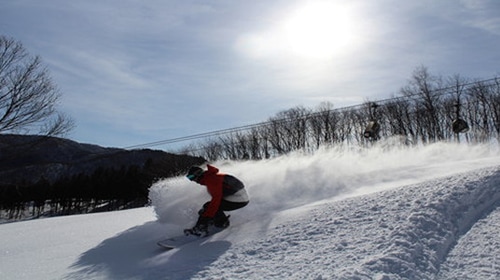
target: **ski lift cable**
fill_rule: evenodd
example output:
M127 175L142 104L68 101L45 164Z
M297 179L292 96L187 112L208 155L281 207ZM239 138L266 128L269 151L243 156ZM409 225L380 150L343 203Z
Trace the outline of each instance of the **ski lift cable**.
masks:
M317 112L298 117L291 117L279 119L273 119L268 121L252 124L230 128L201 133L180 137L140 144L125 147L124 149L137 149L170 144L192 140L205 138L248 130L261 127L269 126L275 124L281 124L307 118L313 117L327 113L347 111L365 106L366 104L363 103L339 108L335 108L324 111ZM409 95L389 98L368 102L371 104L384 104L398 100L408 100L408 99L416 101L422 98L418 93ZM459 85L462 87L468 88L479 83L481 83L486 86L492 86L498 82L498 77L488 79ZM456 85L450 87L435 89L430 92L440 96L454 93L449 91L456 89Z

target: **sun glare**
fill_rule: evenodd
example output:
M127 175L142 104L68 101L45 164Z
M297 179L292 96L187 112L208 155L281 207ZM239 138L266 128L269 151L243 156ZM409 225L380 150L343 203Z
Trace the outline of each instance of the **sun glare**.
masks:
M328 1L311 2L297 9L285 22L284 29L288 48L294 53L298 55L317 58L327 58L346 50L353 41L352 19L350 17L347 9Z

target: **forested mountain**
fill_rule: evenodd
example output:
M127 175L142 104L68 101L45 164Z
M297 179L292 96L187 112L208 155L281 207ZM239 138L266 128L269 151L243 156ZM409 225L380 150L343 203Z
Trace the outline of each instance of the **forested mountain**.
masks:
M106 205L105 210L111 210L144 205L147 201L147 190L155 180L177 175L194 164L204 163L204 158L172 154L157 150L144 149L138 150L127 150L116 148L106 148L95 145L83 144L66 139L53 137L16 135L0 135L0 207L3 218L13 219L44 215L48 212L52 214L77 213L95 211L98 206Z

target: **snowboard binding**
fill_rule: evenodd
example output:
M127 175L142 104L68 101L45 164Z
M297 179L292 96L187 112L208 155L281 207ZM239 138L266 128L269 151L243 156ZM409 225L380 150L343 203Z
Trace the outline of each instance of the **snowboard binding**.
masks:
M194 235L200 237L205 237L209 235L212 231L216 232L226 228L230 225L229 219L230 215L225 216L224 214L224 218L220 220L216 221L211 221L208 225L200 227L201 226L196 226L190 229L185 229L184 232L185 235ZM211 228L211 230L208 229Z
M196 227L194 227L190 229L184 229L184 233L186 236L190 235L194 235L200 237L204 237L209 235L209 233L208 228L204 229L199 229Z

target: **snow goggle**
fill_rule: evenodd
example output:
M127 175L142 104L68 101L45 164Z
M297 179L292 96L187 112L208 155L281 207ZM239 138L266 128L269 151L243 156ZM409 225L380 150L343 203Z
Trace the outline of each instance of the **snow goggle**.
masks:
M186 176L188 179L192 181L196 179L197 176L193 174L190 174Z

